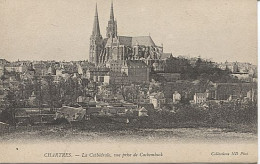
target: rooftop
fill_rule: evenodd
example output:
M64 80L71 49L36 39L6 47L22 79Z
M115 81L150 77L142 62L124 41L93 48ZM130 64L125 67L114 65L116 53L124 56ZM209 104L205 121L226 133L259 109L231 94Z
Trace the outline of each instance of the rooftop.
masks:
M117 38L113 38L113 42L112 43L112 38L108 38L106 42L106 46L110 46L113 43L119 43L119 45L132 46L138 45L145 46L155 46L155 44L152 39L151 36L139 36L135 37L125 36L117 36Z
M130 67L136 67L134 68L143 67L148 67L145 63L145 62L138 60L127 60L126 63L127 66Z

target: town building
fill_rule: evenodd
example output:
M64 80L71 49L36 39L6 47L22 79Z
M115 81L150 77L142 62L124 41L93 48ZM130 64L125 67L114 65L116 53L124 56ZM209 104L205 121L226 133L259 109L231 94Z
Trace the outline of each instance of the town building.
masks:
M33 67L35 71L35 75L40 76L46 75L48 70L46 64L47 63L41 62L36 62L38 63L33 63Z
M164 103L165 105L166 100L163 93L161 92L157 92L159 93L153 93L149 95L150 103L152 103L155 109L161 108Z
M193 98L193 94L195 89L194 90L194 86L193 83L187 80L176 80L178 81L171 82L167 82L164 84L163 91L165 95L166 98L172 99L172 97L175 92L176 91L182 95L185 96L185 94L189 94L191 95L191 99Z
M181 94L177 92L179 91L175 91L173 95L173 102L174 104L178 104L181 100Z
M109 68L103 67L97 67L95 68L89 68L86 72L86 77L89 79L94 81L95 82L102 82L109 83L109 70L110 72Z
M124 86L122 85L130 85L130 82L128 77L125 73L117 72L112 72L112 70L109 74L110 80L109 78L109 83L112 84Z
M6 67L4 67L7 72L13 72L22 73L26 71L27 70L27 66L22 64L16 63L10 63L6 65L4 66Z
M29 102L28 102L30 106L36 106L37 105L36 102L36 96L34 92L34 90L29 98Z
M132 83L130 82L143 83L148 83L149 81L150 68L149 67L144 61L138 60L124 60L126 61L120 60L113 60L106 63L106 68L110 68L110 73L111 79L115 84L119 84L119 83L123 84Z
M148 83L149 81L149 74L150 70L148 66L142 61L134 60L127 60L126 62L125 60L123 67L121 68L121 72L126 74L127 77L128 75L128 79L130 82L141 83Z
M200 104L207 101L207 94L205 93L195 93L194 98L194 103L196 104Z
M249 76L251 75L248 73L242 73L238 72L236 73L232 73L231 76L235 77L240 80L246 82L252 82L253 80L253 78Z
M148 116L148 110L143 107L139 109L138 112L138 116L140 117L144 117Z

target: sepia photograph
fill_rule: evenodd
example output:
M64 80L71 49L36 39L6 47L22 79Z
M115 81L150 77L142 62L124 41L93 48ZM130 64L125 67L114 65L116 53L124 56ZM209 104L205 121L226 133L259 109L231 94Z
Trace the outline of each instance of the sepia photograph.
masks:
M69 163L139 162L146 163L225 162L252 163L257 162L258 97L257 18L257 0L92 0L0 0L0 163L7 163Z

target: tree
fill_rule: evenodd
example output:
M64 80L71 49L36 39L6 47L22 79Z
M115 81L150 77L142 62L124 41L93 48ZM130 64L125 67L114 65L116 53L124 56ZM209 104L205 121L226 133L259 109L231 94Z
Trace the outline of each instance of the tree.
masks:
M9 90L4 100L5 100L5 110L4 112L6 116L9 116L7 120L4 120L8 123L14 125L16 125L16 121L15 118L17 109L17 105L20 99L19 99L17 95L18 95L18 92L12 88L13 89L9 89Z

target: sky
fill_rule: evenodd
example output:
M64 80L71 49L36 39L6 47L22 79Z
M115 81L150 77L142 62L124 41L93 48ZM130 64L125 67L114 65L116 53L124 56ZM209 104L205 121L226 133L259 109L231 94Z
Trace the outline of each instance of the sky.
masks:
M199 57L210 59L217 62L231 61L249 62L257 65L257 4L255 0L141 0L113 0L114 8L114 14L118 24L118 35L129 36L146 36L150 35L158 46L164 45L164 52L172 52L173 56L180 56ZM110 0L0 0L0 58L4 58L11 61L18 60L55 60L59 61L84 60L88 60L89 41L92 30L95 10L95 5L97 2L101 33L104 38L106 34L107 23L110 13Z

